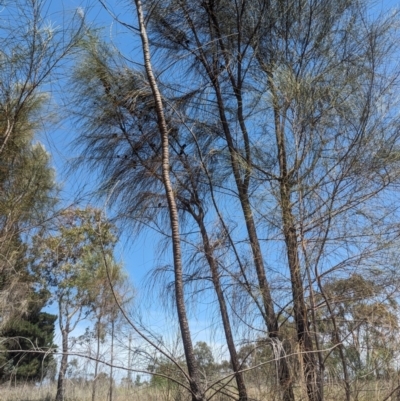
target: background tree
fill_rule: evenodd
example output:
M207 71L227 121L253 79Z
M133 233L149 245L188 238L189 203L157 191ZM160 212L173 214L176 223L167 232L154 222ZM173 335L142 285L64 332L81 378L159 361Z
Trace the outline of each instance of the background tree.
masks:
M336 326L332 324L333 320L328 311L327 316L319 316L321 328L320 335L328 337L323 341L327 344L337 345L338 339L342 343L347 366L352 380L355 381L359 378L368 378L368 380L389 378L395 369L393 365L397 347L398 321L397 317L398 303L396 297L391 296L395 293L393 286L397 282L390 280L382 271L376 269L371 277L362 277L356 273L345 279L339 279L326 283L324 290L330 301L331 308L329 312L334 314ZM326 358L327 365L332 368L329 376L343 375L340 362L340 356L337 350L333 350Z
M209 345L204 341L200 341L195 344L194 349L195 356L199 367L199 369L202 375L206 380L210 381L213 374L215 374L215 363L213 354L211 349Z
M110 255L105 255L99 253L92 256L97 259L97 263L94 259L91 263L99 266L92 278L90 299L91 297L91 314L95 324L94 328L96 340L95 365L92 392L92 400L96 400L96 390L99 364L101 360L100 355L100 345L105 341L107 337L110 339L110 369L109 382L110 386L109 391L109 395L110 401L112 400L113 373L112 366L114 363L114 349L115 327L117 325L120 315L120 307L126 307L130 301L129 296L129 292L126 287L127 279L126 275L122 271L122 266L114 261ZM116 296L118 300L118 305L115 299Z
M93 285L93 279L102 265L101 259L92 255L105 253L111 257L116 239L112 226L108 222L103 220L101 211L89 207L85 209L68 209L62 212L54 222L54 231L35 236L33 242L34 249L33 268L37 274L41 276L44 284L51 290L53 299L57 302L59 311L58 321L62 337L62 356L58 379L57 396L57 401L64 400L65 388L64 381L68 363L69 341L69 336L81 320L87 318L91 311L91 307L95 296Z

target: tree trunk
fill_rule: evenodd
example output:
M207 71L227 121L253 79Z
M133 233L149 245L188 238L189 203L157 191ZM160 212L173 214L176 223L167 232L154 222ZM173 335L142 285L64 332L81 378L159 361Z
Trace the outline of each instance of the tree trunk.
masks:
M95 401L96 397L97 382L98 370L99 359L100 351L100 326L101 322L99 317L97 321L97 345L96 354L95 365L93 381L92 390L92 401Z
M291 277L291 281L293 301L293 311L296 327L297 339L300 345L300 351L302 355L308 397L310 401L322 401L322 396L320 389L320 378L318 366L315 358L312 339L309 330L309 323L307 308L304 297L304 290L301 275L297 244L297 235L287 190L283 180L282 179L281 192L283 227L288 259L289 269Z
M63 354L62 355L59 373L58 378L57 387L57 391L55 401L64 401L65 397L65 377L68 365L68 342L69 328L69 324L67 323L65 328L62 329L62 350Z
M236 61L238 65L238 75L236 80L229 68L229 59L224 59L226 67L237 102L237 115L240 128L242 133L246 157L242 157L235 147L234 140L230 129L225 106L219 81L219 63L215 60L219 60L219 54L214 55L215 59L211 66L203 52L201 60L215 91L217 106L222 128L229 151L232 170L238 192L238 196L242 209L250 242L251 249L259 286L263 302L264 312L263 316L267 327L269 338L280 341L278 320L275 313L269 284L266 277L263 258L250 203L248 191L251 175L252 166L249 136L244 121L241 83L243 78L241 74L241 56L238 54ZM279 361L280 368L278 373L284 401L294 401L294 396L287 359L283 356ZM214 10L212 1L205 3L210 25L214 27L210 31L210 35L216 35L210 43L218 42L223 56L227 55ZM185 13L191 28L196 35L194 24L186 10ZM197 46L201 50L203 45L198 41ZM218 54L218 48L214 51ZM243 166L245 171L241 173ZM240 35L240 28L238 34Z
M269 285L265 272L263 258L250 203L247 188L246 179L242 180L240 172L240 167L241 163L238 159L239 156L234 146L234 143L225 114L225 108L218 81L216 78L211 75L215 90L217 99L217 103L223 129L229 150L232 169L238 191L239 200L241 205L249 238L259 286L263 302L264 310L264 317L270 339L281 341L278 322L273 306L273 302ZM278 371L280 385L283 391L283 401L294 401L294 396L289 368L286 357L282 357L279 361L279 373Z
M200 383L198 369L194 354L192 341L187 317L184 296L181 245L179 229L179 220L178 213L174 191L170 180L169 159L169 134L164 112L161 94L158 87L157 82L152 69L149 45L143 14L141 0L135 0L142 44L142 48L146 72L154 99L162 148L162 177L169 209L173 250L174 271L175 279L175 294L177 311L186 362L190 379L190 388L193 401L200 401L204 400L204 395Z
M199 225L203 242L205 254L207 260L210 267L213 285L216 293L222 320L226 340L231 360L232 367L235 374L235 378L237 385L239 396L239 401L247 401L248 399L247 391L244 380L243 375L240 371L242 367L239 361L232 333L228 311L219 276L218 265L213 255L213 251L209 241L208 235L203 221L201 217L197 217L196 220Z
M115 321L114 316L112 316L111 327L111 352L110 369L110 373L109 392L109 401L112 401L113 397L113 372L114 352L114 337Z
M350 378L349 373L347 367L347 362L344 350L345 349L342 341L340 337L339 330L334 313L331 306L330 301L326 295L320 277L318 277L317 281L320 291L323 298L327 307L333 326L333 333L335 341L335 345L337 346L342 366L345 391L346 397L346 401L351 401L351 393Z
M132 355L131 357L132 352L131 348L132 344L132 335L130 332L129 336L129 340L128 355L128 370L127 377L128 385L128 389L131 389L132 385L132 373L131 369L132 361Z
M307 308L304 297L304 288L301 276L296 226L291 204L290 193L291 189L290 176L288 169L284 133L281 124L279 107L271 69L266 67L266 71L273 100L274 116L274 120L278 158L280 173L279 181L280 187L280 203L285 243L291 280L293 303L293 311L296 327L297 339L299 343L303 361L304 376L306 383L308 397L310 401L322 401L322 396L320 389L321 379L314 353L312 338L309 332L309 321Z

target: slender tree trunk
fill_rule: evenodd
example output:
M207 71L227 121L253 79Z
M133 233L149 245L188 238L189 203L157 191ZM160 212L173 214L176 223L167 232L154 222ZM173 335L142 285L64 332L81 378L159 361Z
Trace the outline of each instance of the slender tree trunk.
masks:
M274 121L280 173L280 203L284 236L291 279L292 294L293 300L293 311L296 327L297 339L300 345L300 351L302 354L304 374L307 390L308 397L310 401L322 401L322 396L320 389L321 379L314 353L312 338L309 331L309 321L307 308L304 297L304 288L301 276L300 264L298 252L298 247L297 232L295 224L295 220L292 209L290 195L291 188L290 179L291 179L287 164L287 159L284 134L280 119L280 112L271 70L267 68L266 70L273 100L274 116Z
M113 372L114 352L114 344L115 324L115 320L114 316L112 316L111 327L111 352L110 369L110 373L109 392L109 401L112 401L113 397Z
M57 391L55 401L64 401L65 397L65 378L68 365L68 345L69 325L68 321L66 325L62 330L62 350L63 354L62 355L58 378L57 387Z
M273 303L268 282L265 273L264 264L263 259L252 212L247 192L246 194L239 195L243 210L245 219L253 254L253 259L255 263L256 271L265 309L266 321L269 336L272 341L279 341L281 346L282 340L279 331L278 319L273 308ZM281 354L278 361L279 371L278 370L279 382L283 392L283 401L294 401L294 395L292 381L288 363L284 354Z
M343 372L344 384L346 397L346 401L351 401L351 390L350 379L348 370L347 365L347 361L345 356L344 349L345 349L340 337L339 330L335 317L328 298L325 293L320 277L318 277L317 280L321 295L324 299L326 305L333 325L333 331L335 342L337 346L342 366Z
M232 87L238 102L238 114L239 122L244 138L246 153L246 171L243 177L241 171L243 159L235 147L234 141L225 112L225 106L219 81L220 69L220 57L217 42L221 45L221 36L214 32L214 27L219 27L216 23L212 2L204 2L204 6L208 13L210 34L212 38L206 47L214 46L213 60L209 62L209 57L205 54L194 23L184 3L181 4L186 20L194 35L200 54L199 60L203 65L214 89L216 97L218 111L224 136L229 149L230 159L233 174L238 191L239 200L243 211L259 285L265 311L264 315L269 337L273 340L281 341L279 334L279 327L273 304L272 298L268 281L266 277L263 258L249 199L248 189L251 172L250 148L249 139L243 121L244 121L240 89L235 82ZM279 361L279 381L284 393L283 397L284 401L295 401L287 359L282 355ZM241 75L237 81L242 80ZM226 62L226 68L230 64Z
M302 355L304 366L304 374L306 382L308 397L310 401L322 401L322 395L320 389L320 377L318 368L314 353L312 338L309 331L309 322L307 308L304 297L304 288L301 275L297 244L297 235L294 223L294 218L291 209L289 196L285 180L282 180L281 189L281 203L284 234L291 280L293 303L293 310L296 327L297 337Z
M129 340L128 357L128 371L127 375L128 383L128 389L131 389L132 385L132 370L131 372L132 358L131 353L132 353L131 349L132 343L132 335L130 332L129 336Z
M98 368L100 352L100 329L101 319L102 318L98 317L97 324L97 336L96 355L93 380L92 391L92 401L95 401L96 397L97 382L98 372Z
M244 380L243 375L240 371L242 367L239 361L232 333L228 310L225 299L219 276L218 265L213 255L213 252L203 220L199 215L196 220L200 228L206 258L210 267L213 285L216 293L220 311L225 335L230 356L233 370L234 371L239 395L239 401L247 401L248 399L247 391Z
M152 69L149 45L143 14L141 0L135 0L142 44L145 68L154 99L158 122L159 133L161 137L162 155L162 177L169 209L173 250L174 271L175 279L175 294L177 311L186 362L190 379L190 387L193 401L200 401L204 400L204 395L200 384L198 368L195 358L187 316L184 297L182 256L181 251L181 245L179 229L179 218L174 191L170 180L169 145L169 134L165 117L161 94L158 87L157 82Z
M269 336L273 341L277 340L281 342L277 317L275 313L269 284L265 274L264 263L257 233L246 184L242 179L240 173L240 165L239 156L234 146L234 142L232 137L224 110L225 110L220 88L217 80L213 79L215 89L217 98L217 102L221 120L225 136L229 149L233 173L237 187L239 199L242 209L248 234L258 281L263 303L265 314L264 316ZM294 401L293 387L288 364L286 358L282 357L279 361L279 379L280 385L283 391L283 401Z

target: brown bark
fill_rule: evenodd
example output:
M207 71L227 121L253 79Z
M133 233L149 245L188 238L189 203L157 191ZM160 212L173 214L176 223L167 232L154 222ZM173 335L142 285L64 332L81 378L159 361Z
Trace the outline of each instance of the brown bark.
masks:
M263 258L258 238L248 193L248 178L250 174L248 171L244 179L241 178L239 155L236 150L227 119L225 115L225 108L221 91L217 77L208 69L216 94L219 113L223 129L229 150L232 169L235 180L237 186L239 199L242 209L250 242L256 272L265 312L264 316L268 332L269 338L280 340L278 320L273 307L273 303L270 289L268 281L266 277ZM280 366L279 373L279 381L284 393L283 397L284 401L294 401L294 396L287 359L283 358L279 362ZM247 170L251 165L250 157L248 155Z
M228 146L233 174L235 180L248 234L258 281L265 311L264 315L269 337L280 341L278 320L274 310L270 287L266 277L263 258L254 220L248 192L251 174L252 166L249 136L247 130L243 113L242 87L241 83L243 79L241 69L242 56L240 46L240 37L238 38L237 77L235 78L229 66L228 53L225 48L215 13L213 9L213 2L208 2L205 6L209 19L210 35L215 34L215 38L221 49L221 53L225 58L226 69L237 101L237 115L239 124L243 137L245 152L245 171L242 177L241 170L243 159L236 149L225 112L225 106L219 82L218 60L220 55L214 54L215 59L212 65L208 65L207 59L203 54L201 59L215 91L218 110L225 138ZM294 397L289 368L286 358L279 359L279 380L283 393L283 401L293 401ZM189 19L189 24L195 34L194 23ZM240 35L240 21L238 21L238 35ZM197 38L197 45L201 50L202 46Z
M184 297L182 260L178 213L174 191L170 180L169 159L169 146L168 129L165 117L161 94L158 87L157 82L152 69L148 39L142 9L142 5L140 0L135 0L142 44L142 48L146 72L154 99L158 122L158 126L161 139L162 155L162 176L170 215L171 233L173 249L175 295L177 311L181 334L190 381L190 387L193 401L199 401L204 400L204 395L200 383L197 365L195 358L187 316Z
M302 355L308 397L310 401L321 401L320 382L320 377L318 368L314 353L312 338L308 329L310 322L309 323L307 308L304 297L304 288L301 276L297 244L297 235L286 185L282 179L281 190L281 203L284 235L287 253L289 269L291 277L291 282L293 302L293 311L296 327L297 339L300 345L300 351Z
M199 60L204 66L214 88L217 100L217 105L223 131L228 146L233 174L238 190L238 194L245 220L248 233L264 309L265 311L264 315L269 337L280 341L278 320L273 307L273 303L268 281L266 277L263 258L257 234L248 192L249 181L251 174L251 163L249 138L245 127L242 106L242 102L240 88L233 83L233 88L237 98L238 104L238 114L239 122L242 132L244 138L246 154L246 171L242 178L241 167L244 161L235 147L228 121L225 115L225 106L219 82L219 56L217 46L215 49L215 60L210 64L203 52L201 43L197 35L196 29L184 4L182 4L183 10L196 39L196 45L201 54ZM283 397L285 401L293 401L294 397L288 364L286 358L282 357L279 361L279 381L284 393ZM215 34L215 41L211 40L211 47L220 39L214 30L213 13L211 3L204 3L208 13L210 30L211 35ZM167 128L165 122L165 118L159 119L159 124L164 124L160 131L164 130L166 139L168 139ZM171 215L171 226L175 224L172 220L172 212ZM170 201L168 197L168 205L171 211ZM167 187L165 179L163 184ZM164 156L164 142L163 144L163 154ZM176 286L179 281L175 280ZM168 176L169 171L165 170ZM163 162L166 160L163 156ZM137 0L135 4L139 4ZM165 166L166 170L169 166ZM147 71L147 64L145 61ZM241 77L237 79L240 81ZM166 191L168 195L168 188Z
M288 168L284 134L280 119L280 112L277 100L276 90L273 81L273 76L270 68L265 68L273 100L274 116L274 120L278 158L280 173L279 181L280 189L280 204L285 242L289 268L291 279L291 283L293 302L293 311L296 327L297 339L299 343L303 361L304 376L306 383L308 397L310 401L322 401L322 396L320 389L320 383L321 379L314 353L312 338L309 331L309 321L307 308L304 297L304 288L301 276L300 264L298 250L297 232L290 197L291 185L290 181L291 177Z
M213 251L203 220L201 216L194 217L195 218L199 226L203 242L205 255L210 268L214 289L216 293L224 330L224 332L231 360L232 367L234 372L239 395L239 401L247 401L248 399L247 391L243 376L244 375L240 371L242 367L239 360L233 338L229 316L225 298L221 284L219 274L218 264L213 255Z

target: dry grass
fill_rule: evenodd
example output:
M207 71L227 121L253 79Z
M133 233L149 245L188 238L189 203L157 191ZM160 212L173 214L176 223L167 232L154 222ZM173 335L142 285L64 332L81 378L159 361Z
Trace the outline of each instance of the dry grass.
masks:
M167 389L157 389L145 385L140 387L124 388L120 387L113 390L113 401L187 401L188 399L184 394L175 390ZM17 386L11 385L4 385L0 387L0 401L54 401L56 393L56 384L36 386L28 385L21 385ZM66 401L91 401L91 385L77 385L69 382L66 391ZM97 389L96 401L105 401L109 400L108 386L99 385ZM214 401L223 401L214 397Z
M155 388L144 385L140 387L124 388L120 387L115 389L113 395L113 401L190 401L188 395L176 389L166 388ZM8 384L0 387L0 401L51 401L55 400L56 388L54 384L41 386L23 385L16 386ZM398 384L386 381L378 381L374 382L367 382L354 383L352 394L352 400L357 401L376 401L383 400ZM90 385L83 386L69 383L67 387L66 397L66 401L91 401L91 389ZM279 393L270 389L259 387L254 387L249 389L249 396L254 400L280 401L280 397ZM345 398L342 386L325 386L324 400L329 401L343 401ZM99 386L97 392L96 401L109 401L109 395L107 386ZM212 398L213 401L230 401L233 399L224 394L220 394ZM295 389L297 401L306 401L306 396L302 392L300 388ZM391 400L400 400L400 391L399 394L393 393Z

